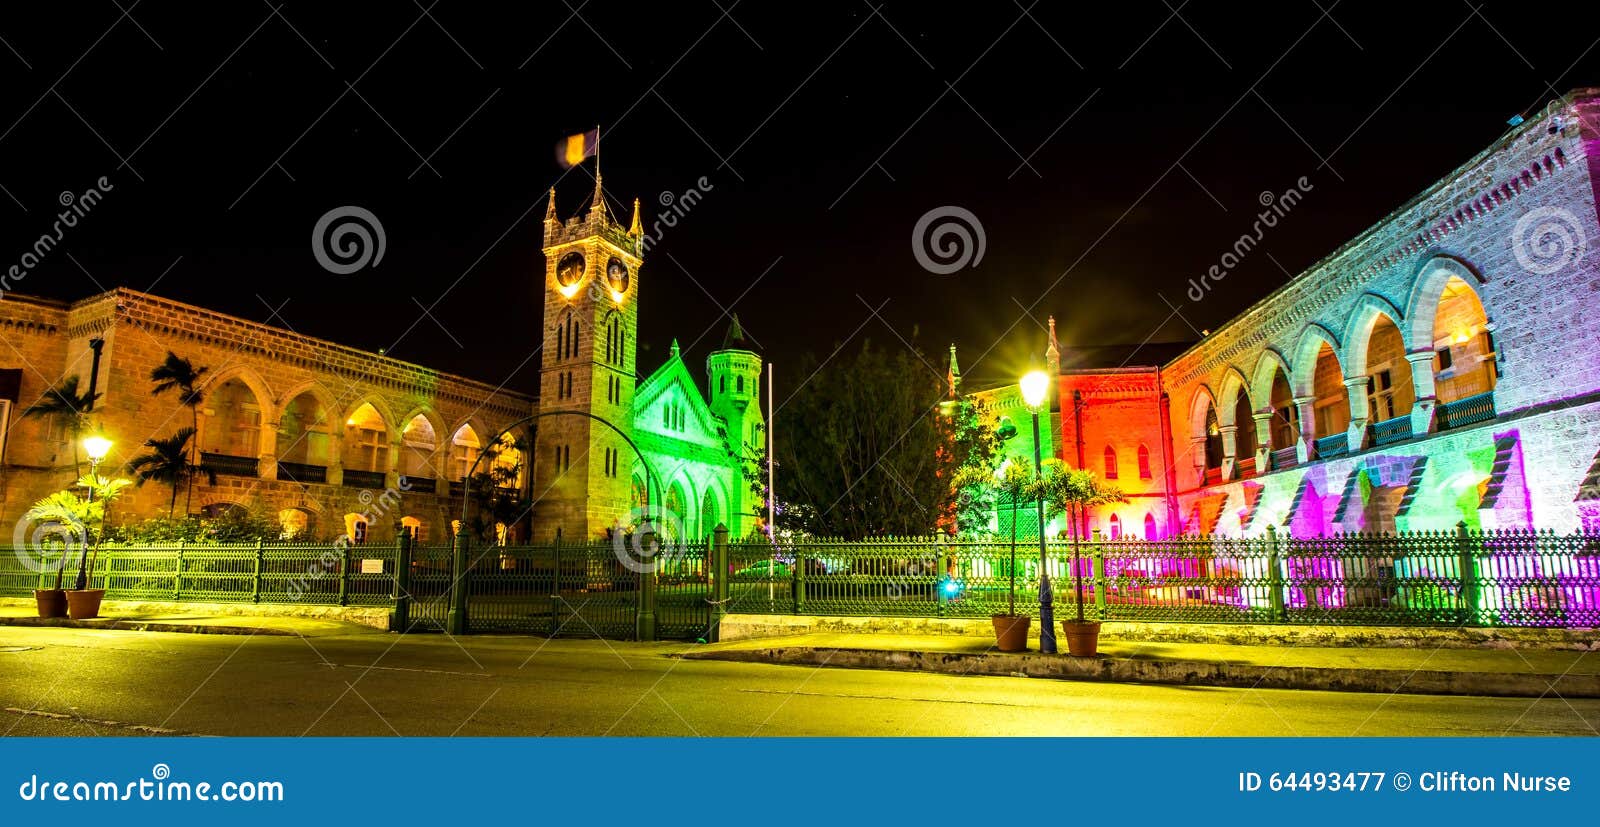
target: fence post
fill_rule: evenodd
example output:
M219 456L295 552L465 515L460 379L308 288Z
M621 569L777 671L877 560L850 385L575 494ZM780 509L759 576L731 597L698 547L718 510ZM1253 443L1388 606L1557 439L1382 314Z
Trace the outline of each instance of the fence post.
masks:
M1283 622L1286 618L1284 591L1284 582L1281 565L1279 543L1276 527L1270 524L1266 528L1266 557L1269 612L1271 620L1275 622Z
M711 610L711 622L708 627L707 642L714 643L720 641L720 625L726 614L726 607L729 591L728 528L724 525L719 523L714 530L709 575Z
M392 630L403 634L409 630L410 624L409 616L411 607L410 578L414 536L408 531L402 531L396 551L393 595L394 607L391 619Z
M795 585L794 602L794 613L799 614L803 613L806 596L806 559L803 545L795 545L795 566L794 581Z
M181 587L184 565L184 541L180 539L177 546L173 587L173 598L175 602L181 600Z
M1107 597L1106 593L1107 585L1105 555L1105 549L1103 543L1097 542L1091 547L1092 565L1092 580L1096 612L1096 619L1103 620L1106 615Z
M350 565L352 557L350 550L350 544L345 543L340 550L341 555L338 590L338 605L343 606L348 605L348 598L350 578Z
M560 613L561 599L562 560L561 549L562 532L558 526L552 541L552 553L553 563L552 582L550 594L550 614L549 637L554 638L561 627L558 621Z
M259 603L261 599L264 568L264 551L262 538L258 537L255 542L253 561L251 599L252 603Z
M1482 625L1481 610L1481 597L1474 544L1465 521L1459 521L1457 527L1457 543L1460 590L1466 615L1464 622L1467 625Z
M467 632L467 574L466 567L469 538L463 525L456 533L452 543L452 554L450 604L447 616L447 630L452 635L461 635Z
M660 564L661 549L658 535L652 531L644 534L642 539L647 561L637 573L639 578L638 607L636 618L636 636L638 640L645 642L655 641L656 612L657 574Z

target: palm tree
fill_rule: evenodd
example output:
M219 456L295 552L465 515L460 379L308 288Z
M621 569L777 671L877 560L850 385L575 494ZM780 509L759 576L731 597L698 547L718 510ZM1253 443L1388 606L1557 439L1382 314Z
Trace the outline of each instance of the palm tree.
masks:
M79 456L79 438L88 424L88 415L94 404L103 394L78 390L81 382L79 375L62 378L54 387L48 390L31 406L24 412L22 416L60 416L65 418L68 437L72 445L75 472L81 463Z
M216 473L206 465L193 463L190 458L190 445L195 429L185 427L166 439L153 438L144 442L144 447L150 449L132 459L128 464L128 470L134 474L140 486L151 480L171 486L172 492L169 504L169 518L173 515L178 488L202 473L215 485Z
M1127 497L1119 487L1102 481L1091 471L1080 469L1068 469L1058 460L1051 460L1039 485L1051 515L1066 512L1072 525L1073 553L1078 624L1085 621L1083 605L1083 579L1079 541L1079 529L1083 515L1092 507L1117 502L1127 502Z
M177 391L179 402L190 409L192 414L192 433L198 433L198 410L204 395L200 388L203 376L209 372L209 367L197 367L189 360L168 351L163 362L151 371L150 380L156 383L151 392L153 396L161 396L170 391ZM186 491L186 514L189 510L193 475L188 476L189 487ZM190 445L189 450L188 465L196 465L194 455L197 445Z

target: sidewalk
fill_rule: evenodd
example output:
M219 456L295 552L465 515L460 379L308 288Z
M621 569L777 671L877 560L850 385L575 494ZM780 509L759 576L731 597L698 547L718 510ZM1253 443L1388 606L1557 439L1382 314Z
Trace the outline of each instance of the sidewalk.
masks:
M211 611L176 610L164 606L120 605L109 602L102 608L102 617L78 621L65 618L55 619L40 619L34 606L8 605L0 604L0 626L57 627L200 634L247 635L279 635L313 637L337 635L374 635L387 633L371 626L345 620L305 617L286 614L268 615L229 614Z
M1365 692L1532 697L1554 694L1566 697L1600 698L1600 653L1567 650L1262 646L1220 644L1102 640L1100 657L1091 659L1039 654L1035 637L1026 653L993 652L993 640L949 635L906 635L819 633L766 639L747 639L699 647L684 654L684 658L834 667L918 671L955 675L1016 676L1071 680Z

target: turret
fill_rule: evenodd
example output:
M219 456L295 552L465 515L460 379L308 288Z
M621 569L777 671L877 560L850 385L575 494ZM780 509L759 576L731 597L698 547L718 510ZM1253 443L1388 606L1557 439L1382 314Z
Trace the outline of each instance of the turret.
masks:
M707 357L711 410L726 422L728 433L735 447L744 446L743 453L748 457L761 450L765 440L764 419L760 401L759 388L762 370L761 358L745 335L735 314L720 348Z

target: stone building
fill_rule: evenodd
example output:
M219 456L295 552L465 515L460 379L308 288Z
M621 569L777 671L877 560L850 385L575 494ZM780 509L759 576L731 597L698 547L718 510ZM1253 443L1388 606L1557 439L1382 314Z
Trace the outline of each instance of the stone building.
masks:
M1600 89L1568 93L1357 237L1179 354L1132 348L1126 357L1087 355L1059 372L1062 460L1115 478L1130 494L1130 503L1100 509L1090 527L1118 536L1162 537L1180 533L1259 534L1271 525L1305 536L1339 532L1523 527L1600 528L1600 331L1593 318L1600 287L1600 232L1595 184L1600 168Z
M176 495L177 514L244 508L277 521L286 537L388 541L406 526L426 541L447 542L460 515L462 479L475 467L498 466L497 481L533 505L531 518L496 527L502 541L548 540L558 529L568 538L594 538L617 526L637 523L648 493L652 514L667 509L665 530L690 539L707 535L720 522L739 534L756 525L746 470L765 436L758 391L762 363L736 327L706 363L709 403L674 345L671 357L640 384L636 372L638 268L643 261L636 207L633 231L615 225L601 206L565 223L555 218L553 203L544 225L547 288L542 339L525 346L542 348L541 398L121 287L71 304L6 293L0 309L0 523L28 542L22 513L42 495L69 487L86 468L65 416L25 416L53 387L72 375L101 395L89 418L115 445L101 472L118 474L146 441L197 425L199 458L218 475ZM192 412L172 394L152 396L151 372L170 352L205 368L202 403ZM171 488L152 483L125 493L112 516L113 523L166 514L173 499ZM597 181L594 204L604 204Z

